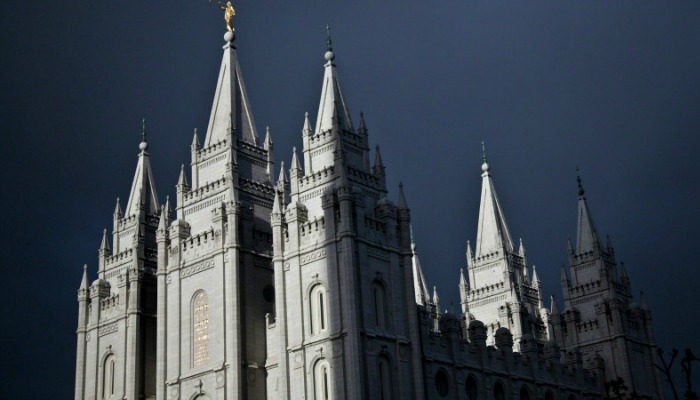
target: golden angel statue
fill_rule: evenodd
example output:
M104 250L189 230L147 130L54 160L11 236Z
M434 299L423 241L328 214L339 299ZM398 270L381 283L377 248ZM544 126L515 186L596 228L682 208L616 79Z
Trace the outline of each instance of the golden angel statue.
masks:
M216 1L217 5L224 11L224 18L226 22L227 28L229 32L234 32L233 21L233 17L236 15L234 7L232 5L231 1L227 1L225 5L218 1ZM208 0L211 2L213 0Z

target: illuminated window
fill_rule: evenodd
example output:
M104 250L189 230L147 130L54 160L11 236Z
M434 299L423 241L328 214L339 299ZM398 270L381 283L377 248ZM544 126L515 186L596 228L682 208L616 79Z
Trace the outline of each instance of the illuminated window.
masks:
M386 357L380 356L379 359L378 366L380 382L381 400L391 400L392 398L391 370L389 361Z
M208 298L206 292L200 291L195 294L192 305L193 343L193 364L195 367L205 365L209 359L209 329L208 306Z
M328 322L327 319L327 295L323 286L321 285L316 285L312 290L310 296L310 314L311 334L317 334L326 331Z
M114 355L110 355L104 360L103 371L102 394L102 398L108 399L114 395L115 385L115 378L116 360Z
M330 366L327 360L323 359L315 363L314 374L314 383L316 400L333 400L330 372Z
M386 329L388 324L387 323L386 300L385 290L383 285L379 282L375 282L373 286L373 291L375 314L375 324L378 328L382 329Z

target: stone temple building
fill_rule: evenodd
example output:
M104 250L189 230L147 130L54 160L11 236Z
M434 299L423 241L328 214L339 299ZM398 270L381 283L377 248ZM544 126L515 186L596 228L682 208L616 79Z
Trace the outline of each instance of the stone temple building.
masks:
M402 188L390 193L379 147L371 153L367 126L362 115L354 124L340 84L329 40L318 112L313 120L307 113L301 128L303 148L292 150L292 165L275 167L272 141L268 132L261 141L247 96L232 32L227 33L207 131L201 138L196 130L191 144L191 167L180 171L176 198L161 203L153 177L144 133L128 201L115 204L112 232L104 231L96 271L85 268L79 290L75 400L120 399L196 400L269 399L544 399L589 400L606 396L605 383L620 378L639 399L662 399L661 382L653 366L655 351L651 314L643 298L635 304L624 265L617 265L613 246L599 237L579 179L577 239L568 249L569 266L561 271L563 307L543 299L537 269L529 266L522 242L515 246L496 192L489 164L483 159L481 201L475 244L467 247L465 267L459 279L460 313L443 312L437 291L427 286L411 231L411 214Z

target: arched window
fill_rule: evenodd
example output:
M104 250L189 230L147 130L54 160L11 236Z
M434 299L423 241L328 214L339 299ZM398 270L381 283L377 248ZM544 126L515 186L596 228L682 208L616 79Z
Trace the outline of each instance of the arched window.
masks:
M380 400L392 400L392 388L391 369L389 360L385 356L380 356L378 360L378 370L379 374L381 395Z
M466 382L466 387L467 399L470 400L477 400L478 398L477 384L476 381L473 376L470 375L467 379Z
M449 380L446 372L441 368L437 373L435 378L435 382L436 390L441 397L446 397L449 392Z
M375 280L373 287L374 308L375 314L375 324L378 328L383 329L387 329L387 321L386 296L384 286L379 282Z
M497 400L505 400L505 392L503 386L501 382L496 382L494 386L494 399Z
M524 384L521 388L519 396L520 396L520 400L530 400L530 395L529 391L525 385Z
M312 289L310 296L310 314L311 334L317 334L326 331L328 323L327 319L327 295L323 286L319 284Z
M110 398L114 395L115 389L115 380L116 360L113 354L106 357L103 367L102 396L105 400Z
M193 340L192 357L193 366L196 367L204 365L209 361L209 329L208 306L208 298L206 292L202 291L198 291L194 296L192 303L192 336Z
M314 383L316 400L332 400L332 385L330 371L330 366L327 360L323 359L315 363L314 372Z

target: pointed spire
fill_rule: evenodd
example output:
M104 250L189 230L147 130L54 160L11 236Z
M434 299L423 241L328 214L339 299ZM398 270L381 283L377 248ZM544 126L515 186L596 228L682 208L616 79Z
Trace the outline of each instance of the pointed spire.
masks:
M408 209L402 182L400 182L399 185L399 191L398 208L401 209Z
M379 168L384 168L379 145L376 145L375 156L374 169L376 170Z
M284 166L284 161L280 161L280 170L278 178L277 185L278 190L283 191L285 190L287 179L286 174Z
M468 312L468 300L469 286L464 274L463 268L460 268L460 279L459 286L460 298L460 302L463 315Z
M327 49L325 55L326 63L322 90L315 131L317 134L340 127L354 132L354 130L349 111L342 92L338 79L336 68L333 62L335 56L332 50L332 42L330 36L330 28L328 27Z
M192 141L191 148L194 150L201 148L200 141L199 142L198 132L197 128L194 128L193 140Z
M436 286L434 286L433 289L433 295L432 300L433 304L435 304L437 310L439 311L439 298Z
M181 169L177 185L178 190L179 189L185 190L188 188L188 184L185 171L185 167L184 164L181 164Z
M297 171L301 172L302 170L301 165L298 158L297 151L296 147L293 147L293 152L291 165L292 167L292 171Z
M166 231L168 222L167 221L167 210L165 206L161 206L161 212L159 220L159 224L157 230L160 231Z
M483 151L482 178L482 188L476 248L476 258L493 252L500 251L507 253L513 253L513 244L509 230L489 172L490 168L486 160L485 147Z
M108 238L107 229L103 229L103 236L100 248L100 252L103 254L107 254L111 251Z
M536 289L539 289L540 283L539 276L538 278L537 270L535 265L533 265L532 270L532 277L531 281L532 283L532 287Z
M89 286L88 285L88 278L87 267L86 263L83 267L83 272L81 282L81 284L79 288L81 290L87 290Z
M208 146L214 143L227 139L228 133L232 130L231 135L258 146L259 140L250 104L241 71L235 46L230 41L225 46L209 121L204 145Z
M264 149L268 151L272 148L272 144L273 144L271 137L270 128L268 125L266 128L266 133L264 143Z
M567 240L567 253L569 254L573 254L574 252L574 251L571 240L569 237Z
M429 302L429 294L422 268L416 249L416 246L413 234L412 226L409 226L410 230L411 243L412 257L412 261L414 288L416 304L425 305L428 300Z
M169 198L169 196L166 196L166 201L164 209L166 214L166 216L168 219L169 220L172 213L172 209L171 204Z
M140 152L128 202L125 212L127 216L139 214L142 204L145 208L145 212L149 214L157 214L160 208L156 189L150 164L148 152L148 143L146 142L145 119L143 119L142 132L142 137L139 146Z
M580 254L596 250L600 250L600 242L597 230L592 218L584 195L585 191L583 188L580 175L578 175L578 166L577 171L578 194L579 198L578 203L578 216L577 231L576 254Z
M467 245L466 254L468 270L472 270L473 266L472 264L474 259L474 257L470 242L471 241L467 240Z
M308 136L312 135L313 133L310 122L309 117L309 113L305 112L304 124L302 130L303 135Z
M568 277L564 266L562 266L561 269L560 281L563 282L567 282L568 284Z
M366 124L363 112L360 112L360 119L359 126L358 130L361 132L366 132L367 130Z
M555 297L556 296L552 295L550 297L550 313L554 315L555 314L559 314L559 312L555 298Z
M120 204L120 199L118 196L116 199L116 203L114 213L114 218L117 219L122 218L123 215Z
M280 203L279 194L275 191L274 196L273 194L274 198L273 204L272 211L271 213L274 215L275 214L281 214L281 207Z
M527 266L526 257L526 250L523 244L523 242L522 238L519 238L519 248L518 253L520 257L521 257L523 261L523 265Z

